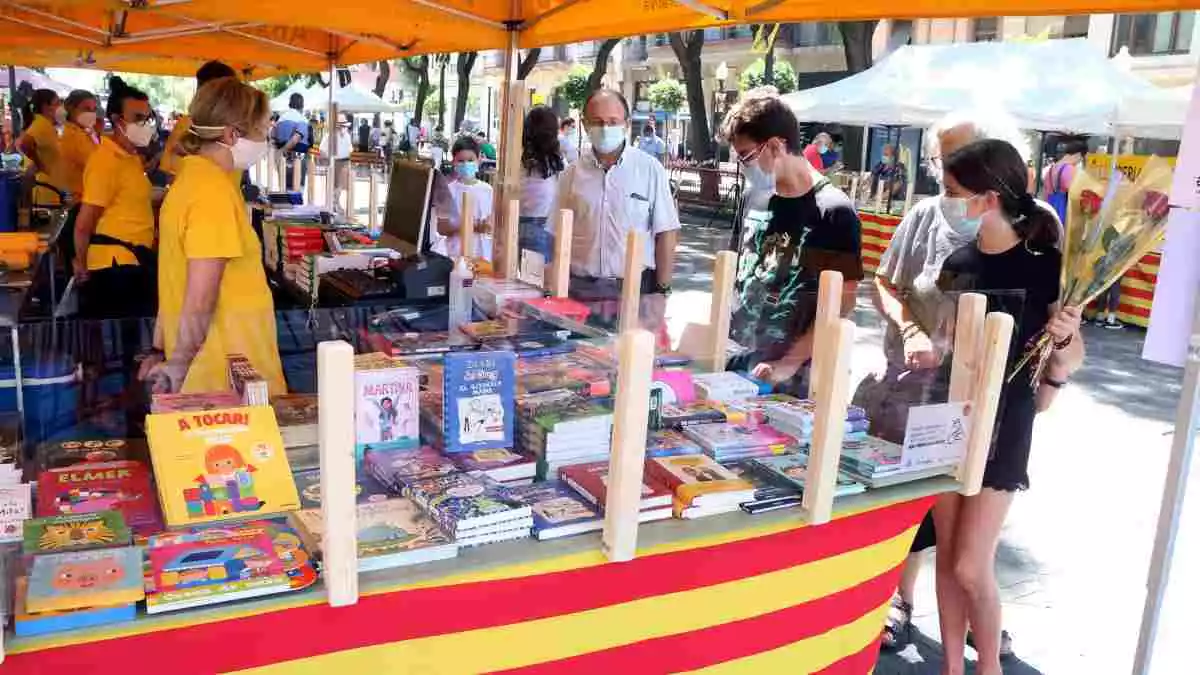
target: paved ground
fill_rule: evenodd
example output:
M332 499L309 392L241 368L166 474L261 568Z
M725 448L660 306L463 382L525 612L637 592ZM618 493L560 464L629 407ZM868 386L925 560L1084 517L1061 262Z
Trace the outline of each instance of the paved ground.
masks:
M1004 605L1004 626L1013 634L1018 658L1006 666L1007 673L1129 673L1135 651L1147 572L1182 371L1141 361L1140 350L1144 334L1139 330L1112 331L1086 326L1087 362L1053 407L1037 420L1031 464L1031 490L1018 496L1002 535L997 565ZM677 263L676 288L667 311L675 335L686 321L707 321L713 252L728 245L729 230L686 225ZM915 623L920 633L917 642L898 654L883 655L875 672L888 675L938 673L941 666L931 558L923 569L918 588ZM860 326L855 371L869 367L878 353L878 324L860 310L855 319ZM1156 664L1155 673L1197 672L1191 658L1186 656L1176 619L1170 648ZM1170 591L1175 617L1182 615L1184 572L1178 572L1179 582ZM1179 544L1191 553L1180 557L1200 562L1200 532Z

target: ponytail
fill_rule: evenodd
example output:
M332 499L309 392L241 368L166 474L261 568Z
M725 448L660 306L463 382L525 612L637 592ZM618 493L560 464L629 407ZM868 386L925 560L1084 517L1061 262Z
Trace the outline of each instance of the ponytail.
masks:
M110 95L106 105L106 116L115 125L112 120L113 116L121 117L124 113L124 101L130 99L145 101L149 101L148 95L144 92L129 85L120 76L112 76L109 80Z
M57 93L50 89L36 89L27 101L22 109L22 131L26 130L31 126L36 115L46 106L51 104L59 98Z

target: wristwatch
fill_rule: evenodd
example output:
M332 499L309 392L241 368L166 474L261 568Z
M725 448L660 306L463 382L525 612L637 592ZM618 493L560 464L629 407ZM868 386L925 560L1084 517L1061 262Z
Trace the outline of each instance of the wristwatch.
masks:
M656 282L654 289L654 294L658 294L670 296L672 292L672 287L670 283L665 284Z

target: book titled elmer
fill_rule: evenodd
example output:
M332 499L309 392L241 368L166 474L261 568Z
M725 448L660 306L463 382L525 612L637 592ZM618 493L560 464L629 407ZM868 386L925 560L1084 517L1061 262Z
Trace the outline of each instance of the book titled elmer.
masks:
M167 525L178 526L230 518L268 515L298 509L299 501L273 411L268 405L207 411L153 415L147 417L147 428L161 502Z

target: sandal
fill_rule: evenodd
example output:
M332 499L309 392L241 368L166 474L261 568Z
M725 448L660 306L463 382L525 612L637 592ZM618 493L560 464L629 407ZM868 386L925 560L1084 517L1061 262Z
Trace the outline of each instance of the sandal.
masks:
M1011 636L1007 631L1002 629L999 650L999 657L1002 661L1010 659L1014 657L1014 650ZM969 629L966 636L966 644L974 649L975 647L973 635Z
M912 618L913 608L911 604L904 601L898 596L893 596L886 619L881 642L881 649L889 651L899 650L906 646L911 640Z

